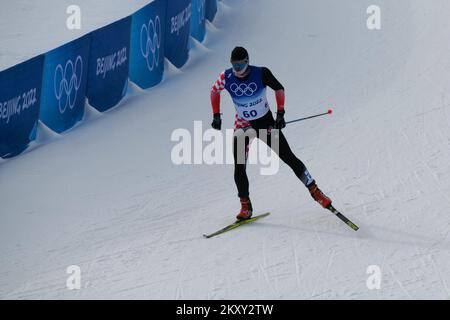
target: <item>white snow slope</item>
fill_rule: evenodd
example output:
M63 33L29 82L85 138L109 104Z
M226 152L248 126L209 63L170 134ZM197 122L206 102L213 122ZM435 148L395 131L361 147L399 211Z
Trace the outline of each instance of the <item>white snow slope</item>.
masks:
M227 0L220 3L217 19L208 25L207 42L195 46L188 64L180 70L170 69L161 85L145 92L134 87L118 107L100 117L90 112L86 122L60 137L40 137L46 144L0 165L0 298L41 299L450 299L450 95L450 2L446 0L376 0L381 9L381 30L371 31L366 27L367 9L374 1L360 0ZM193 130L193 120L203 120L205 130L211 122L209 86L228 65L229 52L237 44L249 48L252 64L269 66L286 88L286 120L324 111L331 106L336 112L330 116L289 125L284 131L294 152L304 161L322 189L334 199L335 206L361 227L357 233L315 203L288 167L282 164L278 175L261 176L257 164L248 168L253 206L257 213L271 211L269 218L209 240L201 236L232 222L239 207L231 165L175 165L171 163L172 131L178 128ZM19 4L33 1L12 1L0 15L2 56L8 51L22 54L21 47L3 39L18 38L27 41L48 41L48 48L39 42L40 53L68 40L63 25L41 35L23 33L14 27L13 11L35 17L45 15L48 25L66 15L41 2L34 11L19 8ZM128 14L140 7L146 1L117 1L114 14L102 15L106 1L88 2L92 18L85 26L94 28ZM81 290L66 289L66 268L72 264L81 267ZM379 266L382 275L380 289L368 289L368 267ZM234 110L229 97L222 99L224 127L232 127ZM2 57L2 65L18 61ZM272 110L275 103L271 93Z

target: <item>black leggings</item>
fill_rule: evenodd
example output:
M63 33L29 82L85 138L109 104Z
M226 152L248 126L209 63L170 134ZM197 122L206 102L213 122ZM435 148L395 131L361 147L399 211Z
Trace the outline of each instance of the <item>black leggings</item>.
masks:
M245 143L238 144L238 138L235 136L233 149L234 157L234 178L238 191L238 197L249 197L249 183L246 171L246 164L245 159L247 159L246 154L248 150L250 142L249 138L245 136ZM302 181L305 186L310 186L314 181L302 161L295 156L290 147L283 133L279 129L279 150L277 153L281 160L287 164L294 172L298 178ZM268 146L272 148L271 143L271 128L273 127L274 121L272 114L269 111L264 117L250 122L252 126L252 128L256 130L256 137L264 141ZM258 131L261 129L266 129L266 131ZM261 137L261 133L265 136Z

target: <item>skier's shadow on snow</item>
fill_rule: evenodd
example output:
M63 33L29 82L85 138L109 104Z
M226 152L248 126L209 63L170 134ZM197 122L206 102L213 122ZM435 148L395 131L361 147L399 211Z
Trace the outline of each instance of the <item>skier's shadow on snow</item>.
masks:
M310 233L319 233L323 235L327 235L345 238L374 241L390 244L396 244L411 247L420 247L426 249L441 249L450 251L450 241L445 241L446 237L443 239L437 239L424 235L416 234L382 226L370 225L365 225L361 223L357 223L360 228L358 231L354 231L344 225L340 228L341 232L337 232L326 230L322 230L318 227L308 228L299 226L285 225L268 222L263 224L260 224L260 226L281 228Z
M401 230L389 228L382 226L371 225L369 226L364 226L361 233L357 235L358 238L363 239L376 241L385 243L398 244L407 246L420 247L426 249L441 249L450 251L450 242L446 241L446 236L442 239L438 239L430 237L426 235L418 234L407 232Z

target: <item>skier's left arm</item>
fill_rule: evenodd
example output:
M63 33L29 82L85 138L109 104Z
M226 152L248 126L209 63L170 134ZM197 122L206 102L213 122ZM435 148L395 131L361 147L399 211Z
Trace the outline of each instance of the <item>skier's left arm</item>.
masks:
M285 94L283 85L279 82L268 68L262 67L262 79L264 84L269 87L275 91L275 96L277 104L277 115L275 123L275 128L278 129L284 128L286 126L284 118L285 109L284 111L285 98Z

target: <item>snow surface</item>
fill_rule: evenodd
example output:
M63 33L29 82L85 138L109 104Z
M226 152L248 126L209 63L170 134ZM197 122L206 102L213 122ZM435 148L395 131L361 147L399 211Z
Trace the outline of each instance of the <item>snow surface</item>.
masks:
M38 148L0 164L0 298L48 299L450 299L450 167L450 19L449 0L377 0L382 16L382 30L370 31L366 28L367 8L373 2L365 0L240 0L221 1L216 21L208 26L206 43L195 43L188 64L179 71L170 66L162 84L146 92L131 86L130 93L118 107L100 116L89 109L86 121L61 137L41 131ZM334 115L289 125L284 131L293 150L306 164L322 189L334 199L335 206L362 228L357 233L317 205L285 164L275 176L260 176L258 166L248 167L254 211L273 213L262 221L207 240L201 236L231 223L239 207L231 165L175 165L170 161L171 133L177 128L193 129L193 120L203 120L205 130L211 121L209 87L227 63L230 50L238 44L248 47L253 64L269 66L286 87L286 120L334 108ZM1 68L9 66L77 37L64 29L65 8L57 9L54 1L2 1L0 16ZM126 15L141 7L147 1L107 1L80 1L88 31ZM67 266L81 266L81 290L67 290ZM380 290L369 290L366 284L370 265L378 265L383 275ZM229 97L222 99L225 126L231 127L234 113ZM27 27L19 22L26 17Z

